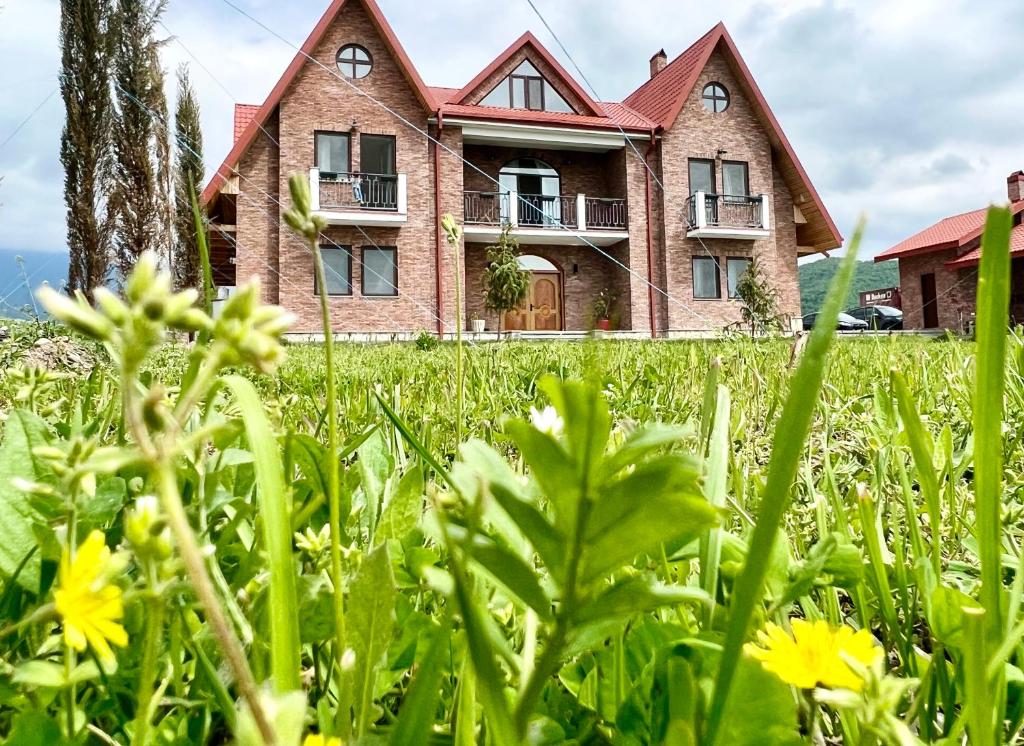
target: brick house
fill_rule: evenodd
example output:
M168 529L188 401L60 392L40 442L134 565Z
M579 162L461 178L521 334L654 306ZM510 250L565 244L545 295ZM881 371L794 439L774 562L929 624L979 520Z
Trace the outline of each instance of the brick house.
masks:
M622 102L595 102L530 32L523 35L461 89L430 87L423 82L374 0L334 0L262 106L236 106L234 145L202 195L211 223L211 248L218 286L230 288L236 280L259 274L267 300L281 304L299 316L294 332L315 333L321 322L311 254L279 218L289 201L287 179L294 173L308 174L315 207L329 223L322 240L333 321L337 331L366 334L453 333L456 324L482 318L493 331L500 320L484 307L482 292L487 246L510 224L532 277L528 301L502 319L504 328L532 331L574 331L592 328L594 299L605 289L615 296L612 328L665 336L686 330L717 330L741 318L734 285L755 254L779 294L781 312L793 318L800 316L797 257L838 247L842 238L723 25L715 26L671 63L663 50L650 59L650 77ZM455 309L455 257L441 234L440 218L449 212L465 225L461 253L465 307Z
M980 243L986 217L987 207L945 218L876 256L875 262L898 259L904 323L906 329L944 329L964 331L973 323L976 305L977 273L981 254ZM1014 225L1011 235L1011 318L1019 324L1024 321L1024 172L1019 170L1007 178L1007 189Z

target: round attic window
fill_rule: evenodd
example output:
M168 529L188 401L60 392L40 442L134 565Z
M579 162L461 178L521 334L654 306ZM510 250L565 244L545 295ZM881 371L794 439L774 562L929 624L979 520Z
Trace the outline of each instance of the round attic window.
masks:
M348 78L357 79L364 78L369 75L373 68L372 56L364 47L354 44L349 44L342 47L337 53L336 60L340 72Z
M706 110L713 113L719 113L723 112L728 108L730 101L729 94L726 88L721 83L715 82L711 82L704 87L702 95L702 102Z

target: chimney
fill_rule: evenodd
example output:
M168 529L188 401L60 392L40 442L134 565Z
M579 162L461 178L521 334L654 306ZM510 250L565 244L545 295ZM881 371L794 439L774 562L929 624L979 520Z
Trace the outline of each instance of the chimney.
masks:
M667 55L663 48L657 52L650 60L650 77L653 78L667 66Z
M1008 186L1008 197L1011 202L1017 202L1024 198L1024 171L1018 170L1009 176L1007 180Z

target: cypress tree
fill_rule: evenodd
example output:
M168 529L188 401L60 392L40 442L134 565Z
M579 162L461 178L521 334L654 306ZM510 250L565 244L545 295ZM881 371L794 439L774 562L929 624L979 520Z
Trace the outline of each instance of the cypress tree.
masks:
M61 56L60 88L66 111L66 121L62 135L60 157L65 173L64 191L67 210L67 238L69 250L68 288L91 293L92 288L105 284L110 275L111 241L114 219L110 203L112 102L110 88L113 43L112 24L113 13L112 0L61 0L60 32Z
M113 131L113 148L115 161L113 198L117 214L117 230L114 240L116 263L122 280L131 270L140 255L147 250L166 250L170 244L168 195L169 153L166 124L167 105L163 89L163 73L159 63L160 42L155 39L155 27L165 7L165 0L118 0L117 41L114 57L114 83L117 108Z
M187 66L183 64L178 70L178 88L175 118L176 145L177 149L174 175L175 243L172 265L176 282L179 288L193 287L201 289L201 269L191 201L194 189L197 195L204 178L203 145L198 102L190 82Z

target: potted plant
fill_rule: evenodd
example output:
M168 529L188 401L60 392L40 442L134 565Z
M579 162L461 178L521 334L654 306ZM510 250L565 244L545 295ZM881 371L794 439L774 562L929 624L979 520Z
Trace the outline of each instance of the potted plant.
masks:
M610 288L604 288L598 294L594 301L593 306L595 321L595 328L604 331L610 330L611 325L611 316L614 305L618 298L618 293Z
M500 338L502 330L502 320L505 313L516 309L525 299L529 291L531 278L530 273L520 267L518 260L520 254L517 239L510 234L511 226L506 224L503 228L497 243L486 248L488 263L483 276L485 308L498 312L498 333Z

